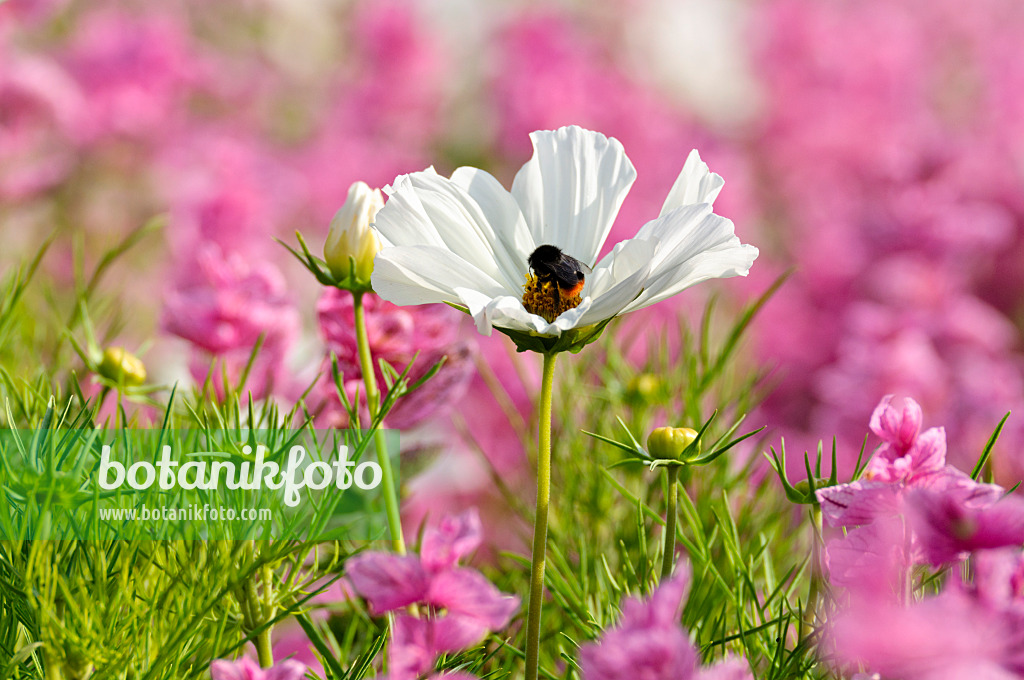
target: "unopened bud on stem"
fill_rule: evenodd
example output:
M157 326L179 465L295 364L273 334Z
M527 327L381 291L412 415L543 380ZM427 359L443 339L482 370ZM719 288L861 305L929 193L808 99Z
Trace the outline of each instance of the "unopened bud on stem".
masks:
M383 198L379 190L370 188L365 182L357 181L351 185L345 202L335 215L330 224L330 228L324 248L324 259L334 277L339 280L347 278L350 273L350 258L354 258L356 279L368 282L373 269L373 259L381 247L379 240L370 227L383 203Z
M649 452L652 457L660 459L679 459L687 447L694 442L698 433L694 429L686 428L659 427L652 431L647 440ZM698 445L687 458L694 458L700 453Z
M104 351L102 360L98 367L98 371L100 375L116 383L128 386L135 386L142 385L147 377L146 369L142 361L123 347L110 347Z

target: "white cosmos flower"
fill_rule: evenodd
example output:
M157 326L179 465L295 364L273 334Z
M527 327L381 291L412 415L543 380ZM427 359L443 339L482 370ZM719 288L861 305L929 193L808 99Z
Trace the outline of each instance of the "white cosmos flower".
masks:
M490 335L492 328L554 337L574 329L598 324L620 314L646 307L707 279L746 275L759 250L739 242L732 221L712 213L712 204L724 183L692 150L658 217L642 226L635 237L619 243L599 263L597 259L636 173L619 141L575 126L531 133L534 155L517 173L510 193L487 171L463 166L446 179L432 169L401 176L384 189L389 198L374 221L383 246L375 259L371 286L382 297L400 306L444 302L465 306L482 334ZM538 246L551 244L590 267L578 306L563 312L551 322L525 309L522 298L530 269L526 261Z

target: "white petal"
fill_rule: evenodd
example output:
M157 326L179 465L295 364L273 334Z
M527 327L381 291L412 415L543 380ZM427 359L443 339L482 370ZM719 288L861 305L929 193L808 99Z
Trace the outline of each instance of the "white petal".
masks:
M710 171L706 163L701 160L698 152L695 148L690 153L681 171L667 197L659 214L663 216L675 209L684 206L702 203L712 204L724 185L724 178Z
M505 294L505 288L479 268L441 246L401 246L384 248L375 259L371 281L374 291L383 298L397 305L411 305L442 302L456 302L460 299L455 288L468 288L476 290L489 298Z
M739 275L745 277L758 253L757 247L741 244L734 232L734 225L730 220L707 212L697 205L677 209L645 225L640 232L661 235L645 290L637 300L628 306L627 310L632 311L665 299L692 285L711 278L725 278Z
M574 126L551 131L537 131L530 134L534 149L533 157L518 172L513 183L512 192L524 215L537 245L549 244L557 246L570 255L592 266L607 236L624 198L636 177L636 172L618 140Z
M510 214L508 201L503 205L489 192L477 191L487 199L484 207L461 185L437 174L432 169L398 177L393 186L385 187L390 198L376 216L375 227L387 245L400 246L431 246L447 249L474 265L492 279L505 285L508 292L522 286L524 254L510 252L496 230L513 229L507 222L516 216Z
M489 172L471 167L460 167L452 174L451 181L466 191L477 203L482 211L487 217L498 239L502 242L504 249L511 257L512 261L502 265L514 269L516 282L521 285L529 269L527 259L537 246L523 216L518 204L512 195Z
M591 303L589 298L582 301L577 308L564 312L551 323L539 316L528 312L522 305L521 299L506 295L491 298L473 289L460 289L456 291L472 316L480 333L489 336L493 327L497 327L555 337L579 324L581 317L589 310Z
M611 253L607 255L595 269L592 276L595 280L593 291L594 300L589 312L580 320L582 325L597 323L620 313L641 294L647 284L656 247L655 242L635 239L631 239L617 244Z

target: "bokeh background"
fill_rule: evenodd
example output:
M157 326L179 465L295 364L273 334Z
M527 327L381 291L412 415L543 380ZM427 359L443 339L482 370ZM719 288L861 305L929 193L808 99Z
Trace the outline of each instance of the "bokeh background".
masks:
M872 409L887 392L916 398L924 406L926 425L945 425L951 462L969 467L1002 415L1013 410L993 459L998 479L1011 486L1024 472L1024 374L1021 360L1024 302L1024 5L1018 0L960 0L615 0L608 2L481 2L470 0L148 0L8 0L0 5L0 275L30 258L49 235L57 234L35 283L39 318L52 321L73 306L76 283L105 250L155 215L165 215L163 229L142 240L102 282L105 303L89 311L108 344L122 344L144 357L152 383L202 384L213 360L237 377L259 337L264 343L246 385L258 399L306 400L323 423L344 423L340 399L318 375L332 350L354 391L359 379L347 297L323 292L275 238L294 245L296 229L316 251L353 180L383 187L400 174L433 165L444 174L465 163L486 168L507 184L530 153L528 132L571 123L621 139L639 174L610 239L625 239L655 215L691 147L727 180L715 210L733 220L741 240L762 249L749 279L724 281L718 291L739 301L759 295L783 272L795 271L757 319L743 351L766 369L773 391L749 421L798 452L834 435L845 467L855 459ZM501 338L479 338L452 309L398 309L382 303L370 311L374 352L401 367L418 350L425 361L447 354L451 359L430 387L391 416L412 446L448 443L409 481L408 515L477 503L493 490L493 471L510 481L522 470L536 366L513 356ZM699 312L708 294L699 289L623 322L620 333L671 326L674 315Z

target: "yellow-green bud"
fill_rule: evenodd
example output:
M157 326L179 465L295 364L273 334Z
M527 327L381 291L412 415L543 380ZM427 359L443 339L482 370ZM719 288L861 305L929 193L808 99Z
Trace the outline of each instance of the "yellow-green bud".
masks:
M649 373L643 373L634 377L630 382L627 389L627 393L630 398L641 401L650 401L655 397L661 385L661 381L656 375Z
M354 258L356 265L356 277L362 281L369 281L373 268L374 257L381 248L379 240L370 227L383 203L383 198L379 190L370 188L365 182L357 181L351 185L345 202L332 219L324 250L325 262L336 279L345 279L350 273L350 257Z
M102 360L98 368L99 374L114 382L128 386L136 386L141 385L146 381L147 375L145 367L142 361L123 347L110 347L104 351Z
M698 433L690 428L659 427L652 431L647 440L649 452L652 457L660 459L679 459L684 450L696 439ZM699 445L696 451L692 453L691 458L699 454Z

